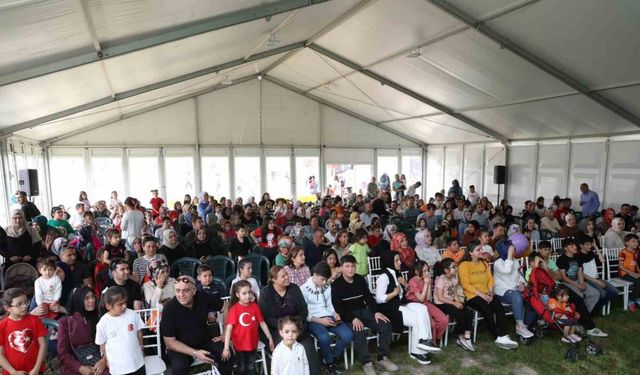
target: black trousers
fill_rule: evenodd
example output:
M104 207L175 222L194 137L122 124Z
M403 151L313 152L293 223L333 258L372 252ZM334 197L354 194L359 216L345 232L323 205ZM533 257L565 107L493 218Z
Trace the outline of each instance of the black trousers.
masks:
M464 334L465 331L472 331L473 315L471 310L466 306L461 309L456 308L454 305L448 304L438 304L437 307L446 314L450 317L450 320L455 320L456 324L454 330L454 334L459 336Z
M144 365L137 370L125 375L146 375L146 372L145 365Z
M235 362L237 367L237 371L238 375L256 375L256 363L255 365L256 357L256 351L236 351L236 358Z
M506 318L504 309L498 298L494 296L494 297L490 303L488 303L483 299L477 296L466 301L466 304L470 307L479 312L484 319L489 331L495 340L500 336L506 335Z
M211 355L210 356L214 359L216 367L222 375L232 375L234 360L233 353L231 358L223 361L221 356L224 346L222 342L215 343L210 341L195 349L210 351ZM191 366L194 361L193 356L175 352L169 350L168 353L169 360L171 364L171 373L174 375L187 375Z

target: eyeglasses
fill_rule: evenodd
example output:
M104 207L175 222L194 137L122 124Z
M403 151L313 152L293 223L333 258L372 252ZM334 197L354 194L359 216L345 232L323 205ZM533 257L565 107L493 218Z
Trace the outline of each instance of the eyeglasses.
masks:
M17 307L15 308L28 307L29 305L29 301L25 301L18 303L14 305L10 305L10 307Z
M176 281L179 282L187 283L195 285L195 281L191 277L187 276L181 276L177 278Z

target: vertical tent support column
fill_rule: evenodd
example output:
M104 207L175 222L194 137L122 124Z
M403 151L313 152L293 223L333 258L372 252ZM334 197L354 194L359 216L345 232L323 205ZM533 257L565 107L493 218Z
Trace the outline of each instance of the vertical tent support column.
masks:
M158 156L158 161L159 179L160 185L159 190L162 197L168 202L170 200L167 196L166 183L165 160L165 149L161 147Z
M230 189L229 194L229 199L235 200L235 160L234 151L233 147L229 147L228 150L229 177L229 185Z

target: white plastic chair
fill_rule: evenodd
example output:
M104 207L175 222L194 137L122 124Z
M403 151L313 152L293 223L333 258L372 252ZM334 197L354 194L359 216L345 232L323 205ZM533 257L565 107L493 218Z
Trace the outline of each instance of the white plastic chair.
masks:
M349 370L349 362L346 348L343 352L343 355L345 370ZM332 341L329 347L334 347L336 346L336 342L334 341L338 338L337 337L334 333L330 332L329 333L330 338ZM315 348L319 353L320 349L317 338L316 337L312 335L314 342Z
M369 274L373 274L374 271L380 271L382 270L380 257L368 257Z
M368 274L367 277L367 282L371 293L375 295L376 291L377 280L380 275L376 275Z
M154 308L152 309L148 309L136 310L144 323L143 345L143 349L154 348L156 353L152 355L148 355L144 356L146 375L162 375L166 370L166 365L161 357L161 352L160 319L161 316L159 308Z
M619 257L622 250L621 248L614 248L612 249L603 249L605 253L606 265L605 280L615 287L622 290L618 293L623 296L623 307L625 311L628 309L628 304L630 289L633 283L622 279L618 277L619 265Z

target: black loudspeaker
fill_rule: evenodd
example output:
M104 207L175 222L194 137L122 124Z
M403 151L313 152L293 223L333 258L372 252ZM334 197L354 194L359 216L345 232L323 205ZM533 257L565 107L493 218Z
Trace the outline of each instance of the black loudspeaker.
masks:
M494 180L494 184L505 184L506 182L506 166L497 165L495 166L494 167L494 176L493 174Z
M38 170L34 169L23 169L18 171L18 178L19 190L26 192L27 196L39 196Z

